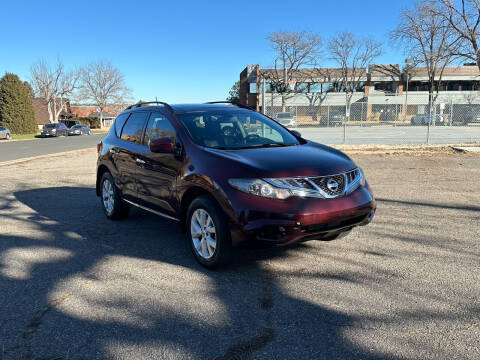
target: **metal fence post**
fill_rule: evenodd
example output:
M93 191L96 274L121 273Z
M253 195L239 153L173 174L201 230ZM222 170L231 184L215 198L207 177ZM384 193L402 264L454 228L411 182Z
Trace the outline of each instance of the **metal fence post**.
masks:
M328 105L327 108L327 128L329 127L330 115L330 105Z
M450 113L449 126L452 126L453 120L453 98L451 98L450 103Z

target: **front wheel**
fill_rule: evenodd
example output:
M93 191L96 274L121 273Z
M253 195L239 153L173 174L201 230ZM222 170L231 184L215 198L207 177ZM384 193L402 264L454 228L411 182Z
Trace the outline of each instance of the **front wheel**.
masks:
M208 196L200 196L193 201L190 205L187 214L187 237L194 256L200 264L208 268L214 268L221 264L227 263L230 257L231 247L231 240L230 235L224 214L214 200Z
M10 138L10 134L7 133L5 137L6 140L9 140Z
M113 220L119 220L127 217L129 212L130 206L120 197L119 192L117 188L114 183L112 175L108 172L103 174L100 185L101 187L101 202L104 212L108 219Z

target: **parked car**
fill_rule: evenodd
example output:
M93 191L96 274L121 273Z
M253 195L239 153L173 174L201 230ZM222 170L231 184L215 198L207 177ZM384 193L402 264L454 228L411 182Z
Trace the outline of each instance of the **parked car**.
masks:
M416 114L418 115L414 115L411 119L411 125L428 125L430 119L430 125L445 125L445 121L443 116L438 114L430 116L430 114Z
M68 130L65 124L61 123L52 123L48 124L45 124L41 132L41 137L50 137L67 136L68 134Z
M82 135L92 135L91 129L87 125L79 124L80 125L75 125L68 129L68 134L69 136Z
M274 120L281 124L282 125L288 127L295 127L296 125L296 121L293 115L288 112L280 112L275 115Z
M468 105L466 106L462 105L458 105L453 107L451 123L453 125L467 125L471 123L480 123L480 106L474 106Z
M80 121L76 120L65 119L63 120L59 120L59 122L65 124L68 129L76 125L80 125L81 124Z
M340 126L344 123L343 122L345 115L345 107L340 107L332 106L326 114L322 115L321 124L322 126L333 127Z
M11 134L10 130L2 126L0 126L0 139L4 139L9 140L11 136Z
M98 145L96 192L106 217L112 220L119 220L127 216L132 205L178 222L185 231L194 256L199 263L207 267L214 267L227 260L232 246L247 241L260 241L272 244L287 244L298 241L313 240L330 240L344 236L354 227L369 224L374 217L376 203L362 171L348 156L336 149L304 139L298 132L286 128L262 114L240 105L217 104L175 105L155 102L132 105L118 115L105 138ZM249 128L257 129L252 133Z

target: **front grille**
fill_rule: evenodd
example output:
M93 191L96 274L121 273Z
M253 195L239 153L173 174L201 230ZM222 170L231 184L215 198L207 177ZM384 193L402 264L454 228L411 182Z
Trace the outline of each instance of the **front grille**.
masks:
M337 195L343 193L345 186L345 177L343 174L341 175L330 176L314 178L310 178L310 180L320 187L323 191L330 195Z
M314 197L333 198L345 195L353 191L359 186L362 175L361 171L358 168L344 173L325 176L311 177L281 178L276 178L264 179L273 185L282 188L287 188L295 195L305 197Z

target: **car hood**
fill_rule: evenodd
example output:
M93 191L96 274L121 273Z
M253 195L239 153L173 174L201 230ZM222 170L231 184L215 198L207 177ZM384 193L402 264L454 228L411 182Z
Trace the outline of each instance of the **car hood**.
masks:
M356 167L355 163L346 155L339 151L330 147L312 142L300 145L280 147L231 150L220 150L208 148L207 151L215 156L235 162L234 166L229 167L233 172L239 174L231 176L255 177L265 178L272 177L322 176L336 174L351 170ZM218 165L222 163L222 159L219 159Z

